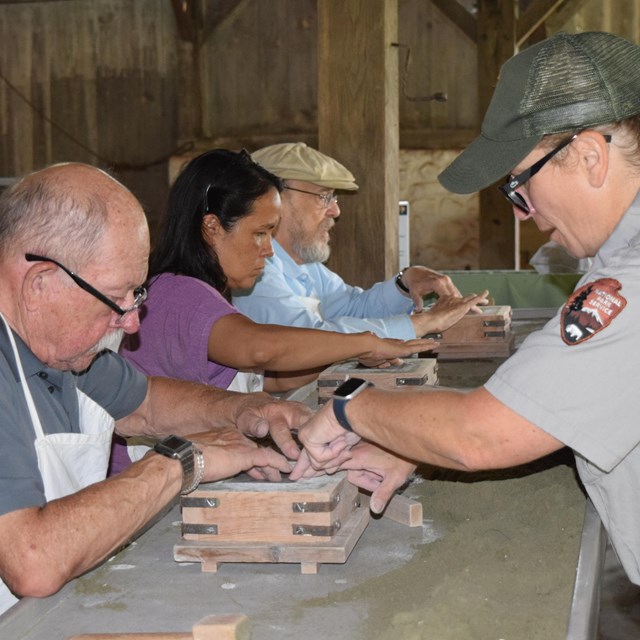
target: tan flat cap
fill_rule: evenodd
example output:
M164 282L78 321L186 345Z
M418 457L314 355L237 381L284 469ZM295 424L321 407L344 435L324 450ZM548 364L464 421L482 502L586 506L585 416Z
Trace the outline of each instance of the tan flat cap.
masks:
M354 191L358 189L353 174L340 163L319 151L312 148L301 142L295 143L284 143L271 145L258 150L251 154L253 160L275 175L285 180L298 180L315 184L319 186L335 189Z

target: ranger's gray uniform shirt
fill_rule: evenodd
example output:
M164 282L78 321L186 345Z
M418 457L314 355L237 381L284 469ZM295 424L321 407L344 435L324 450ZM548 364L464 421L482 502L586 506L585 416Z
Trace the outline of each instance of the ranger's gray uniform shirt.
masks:
M116 420L131 414L144 400L147 389L147 379L122 358L111 352L102 353L82 375L61 371L47 367L35 357L18 335L14 333L25 375L45 433L79 432L79 414L76 387L100 405ZM2 323L0 329L0 515L22 508L45 505L46 501L34 444L35 434L7 333Z
M591 268L578 283L576 292L589 283L595 283L581 296L571 295L572 313L581 313L584 297L602 285L606 294L612 292L611 283L620 283L620 289L609 296L610 304L594 304L583 317L585 327L594 319L603 325L591 324L589 338L569 344L564 340L576 339L580 332L572 323L563 320L563 310L540 331L529 336L517 352L503 364L485 386L493 396L532 423L574 450L579 474L606 528L613 546L631 581L640 585L640 417L640 198L636 195L636 200L595 257ZM608 300L605 294L596 303Z

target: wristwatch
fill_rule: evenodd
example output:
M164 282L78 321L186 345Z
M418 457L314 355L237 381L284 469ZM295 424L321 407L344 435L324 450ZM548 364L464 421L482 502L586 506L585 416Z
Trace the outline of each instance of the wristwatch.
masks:
M189 440L175 435L171 435L154 444L154 452L170 458L179 460L182 467L183 480L180 495L185 495L193 491L201 481L204 474L204 458L201 451Z
M353 430L346 416L346 407L347 403L367 388L375 386L370 382L360 378L349 378L336 389L333 394L332 403L334 414L337 420L343 428L349 431Z
M395 284L403 293L408 294L410 293L410 289L405 285L402 279L404 273L408 267L406 267L397 274L395 278Z

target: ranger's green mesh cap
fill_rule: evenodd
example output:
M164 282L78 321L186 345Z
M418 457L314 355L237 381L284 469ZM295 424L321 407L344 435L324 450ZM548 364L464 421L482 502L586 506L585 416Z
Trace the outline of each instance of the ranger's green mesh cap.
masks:
M605 32L588 32L576 34L560 33L519 53L503 65L496 88L482 125L481 134L438 177L445 189L462 194L471 193L487 187L510 173L513 168L534 149L544 136L618 121L640 113L640 47L620 37Z

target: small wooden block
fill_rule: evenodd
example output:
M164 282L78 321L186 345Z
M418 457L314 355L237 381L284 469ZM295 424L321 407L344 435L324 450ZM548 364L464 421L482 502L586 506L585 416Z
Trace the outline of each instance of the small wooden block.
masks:
M461 344L495 342L503 341L511 332L511 326L512 310L510 306L490 306L480 307L482 313L469 313L448 329L438 334L429 334L429 336L439 341L441 345L446 344Z
M318 573L318 563L314 562L301 562L301 574L314 575Z
M423 511L422 504L415 500L400 494L396 494L390 500L381 516L410 527L414 527L421 526L423 522ZM369 507L370 501L370 496L361 492L361 505L364 507Z
M97 634L84 634L71 636L66 640L193 640L192 633L169 633L159 632L157 633L119 633Z
M244 640L249 638L251 633L250 626L247 616L240 614L235 615L211 615L201 620L193 626L193 640Z
M482 359L485 358L507 358L515 352L515 334L509 334L507 338L500 342L494 342L439 345L437 355L439 361L454 360Z
M229 615L215 615L207 616L194 625L191 632L155 632L133 633L85 634L72 636L66 640L248 640L250 636L250 625L246 616L242 614L231 614Z
M509 305L481 307L482 313L469 313L454 325L441 333L427 335L440 343L434 351L437 355L438 360L479 358L507 357L514 352L515 337L511 326L512 310Z
M507 305L497 307L480 307L483 313L468 313L446 330L436 334L428 335L441 343L456 343L477 342L498 341L504 338L506 333L511 332L511 307Z
M353 377L363 378L375 384L377 388L400 390L416 390L424 386L433 386L437 384L437 360L433 358L408 358L403 360L401 364L382 369L361 367L357 360L350 360L332 365L323 371L318 378L318 403L323 404L330 398L337 387L348 378Z

